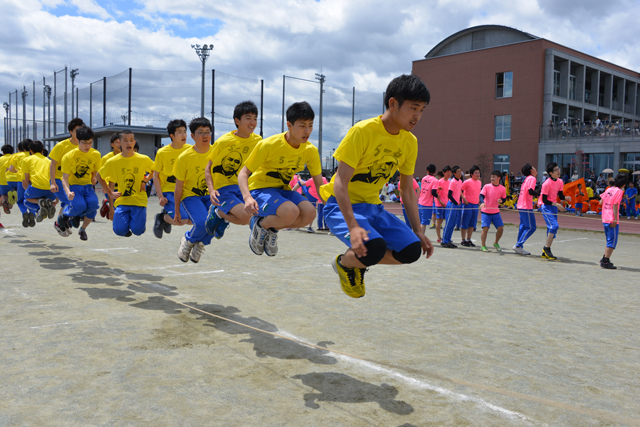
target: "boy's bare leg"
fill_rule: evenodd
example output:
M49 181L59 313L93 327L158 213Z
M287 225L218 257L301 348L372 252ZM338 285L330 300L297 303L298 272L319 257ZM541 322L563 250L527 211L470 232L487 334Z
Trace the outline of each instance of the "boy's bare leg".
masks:
M486 246L486 240L489 228L487 227L483 227L482 229L481 238L482 246Z
M271 215L264 217L260 224L264 229L273 228L277 230L285 228L293 228L291 226L296 220L300 214L300 210L298 208L293 202L287 201L278 207L275 215Z
M504 227L499 227L497 230L496 234L495 243L497 244L499 241L502 235L503 235Z
M233 224L240 225L247 225L250 223L251 215L246 212L244 203L240 203L235 206L226 214L219 210L218 215L222 218Z
M441 227L443 219L438 218L437 220L436 218L436 231L438 240L441 240Z

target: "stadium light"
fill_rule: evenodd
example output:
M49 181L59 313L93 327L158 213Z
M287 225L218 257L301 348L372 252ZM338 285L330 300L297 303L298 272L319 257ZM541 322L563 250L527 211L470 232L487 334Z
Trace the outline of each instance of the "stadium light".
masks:
M191 46L196 52L198 56L202 63L202 77L201 100L201 117L204 117L204 110L205 88L205 65L207 60L210 55L210 51L214 48L213 44L208 45L206 44L201 47L199 44L191 45Z

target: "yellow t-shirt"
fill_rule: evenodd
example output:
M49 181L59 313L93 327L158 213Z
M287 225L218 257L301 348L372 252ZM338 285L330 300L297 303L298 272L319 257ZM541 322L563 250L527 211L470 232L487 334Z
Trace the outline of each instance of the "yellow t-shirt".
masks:
M62 161L62 172L68 174L69 185L88 185L92 184L92 178L93 172L98 172L101 162L100 152L92 148L91 148L88 153L83 153L78 147L63 156Z
M1 157L0 158L0 185L7 185L7 176L6 178L7 170L10 165L9 166L10 159L11 161L12 154L6 154Z
M78 148L78 144L72 144L70 139L66 139L56 144L51 151L49 155L49 158L57 162L57 167L55 175L55 179L61 179L63 174L62 171L61 161L65 154L66 154L74 149Z
M24 178L24 175L21 170L21 166L22 162L25 158L30 156L30 152L19 152L13 154L9 162L9 166L13 166L17 173L7 172L6 176L8 181L22 182Z
M176 178L173 174L174 167L176 159L186 150L192 145L185 144L180 149L176 149L169 145L162 147L157 151L153 169L159 173L159 177L161 181L161 189L163 193L171 192L175 192L175 186Z
M197 196L204 196L209 194L206 182L205 175L206 166L208 161L208 157L213 147L209 146L208 152L200 154L196 151L194 146L191 146L180 155L175 163L173 174L177 180L184 181L182 200L188 197Z
M417 139L411 132L402 130L396 135L389 134L384 127L381 120L381 116L358 122L351 128L334 153L334 158L345 163L355 169L354 174L349 183L349 195L352 204L358 203L381 204L378 194L386 182L399 170L401 174L413 176L418 152ZM334 195L333 187L335 179L335 174L329 184L323 185L320 189L320 194L325 200L329 197Z
M215 190L226 186L238 184L238 174L245 162L252 152L257 143L262 140L261 136L252 133L248 138L241 138L234 134L235 130L225 134L216 140L210 153L208 160L212 162L212 168L211 172Z
M51 161L40 153L35 153L27 157L21 162L21 173L25 174L29 174L29 178L33 187L42 190L50 190L50 181L49 170Z
M303 170L306 164L312 176L318 175L322 173L319 155L317 148L309 142L301 144L297 149L292 147L285 139L285 133L274 135L259 142L255 147L252 153L244 164L252 173L249 179L249 190L264 188L279 188L290 190L289 184L295 173Z
M115 156L104 164L98 171L101 177L104 179L117 184L122 196L115 200L114 206L124 205L127 206L137 206L146 207L148 199L145 191L140 191L142 182L146 174L153 172L153 162L148 156L137 153L130 157Z

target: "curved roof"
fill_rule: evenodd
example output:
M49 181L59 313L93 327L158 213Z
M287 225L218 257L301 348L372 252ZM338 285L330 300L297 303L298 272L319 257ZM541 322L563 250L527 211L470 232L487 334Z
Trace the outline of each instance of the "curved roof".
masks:
M465 29L454 34L448 37L439 43L426 54L424 58L429 58L460 53L481 49L495 47L520 42L538 39L538 37L510 27L498 25L482 25Z

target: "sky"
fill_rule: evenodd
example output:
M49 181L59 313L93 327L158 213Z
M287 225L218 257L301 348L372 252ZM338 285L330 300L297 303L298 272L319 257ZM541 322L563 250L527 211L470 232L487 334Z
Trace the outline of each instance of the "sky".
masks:
M421 59L436 44L453 33L472 26L490 24L509 26L640 72L640 44L636 42L640 3L636 0L584 0L577 2L550 0L455 0L390 1L378 0L291 0L285 1L205 0L2 0L3 24L0 29L0 100L9 101L9 93L25 85L32 92L32 82L36 79L36 105L40 105L43 75L48 78L66 66L80 69L75 83L88 101L88 84L133 68L141 92L145 86L154 95L147 98L138 95L135 119L149 118L152 125L163 126L161 121L176 114L199 115L199 71L202 65L191 44L214 44L206 69L222 73L216 80L216 117L222 131L231 125L232 98L246 95L242 90L234 94L233 84L244 85L255 101L258 81L263 78L265 87L265 136L281 131L282 75L312 80L318 72L326 75L326 85L337 89L325 91L329 104L325 126L326 147L332 149L351 123L352 86L357 89L356 120L381 113L381 95L389 81L397 75L411 72L412 61ZM291 80L286 101L307 97L315 98L309 102L317 108L318 84ZM137 70L185 71L181 73L144 73ZM346 116L335 121L340 125L331 126L331 113ZM169 75L183 80L176 86L166 80ZM172 105L183 105L182 109L170 111ZM226 94L229 100L218 102ZM139 105L146 98L148 105Z

